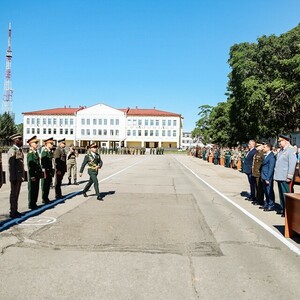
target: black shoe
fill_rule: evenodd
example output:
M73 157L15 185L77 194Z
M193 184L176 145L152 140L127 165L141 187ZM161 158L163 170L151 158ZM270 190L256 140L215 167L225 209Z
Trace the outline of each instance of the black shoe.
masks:
M10 218L18 218L22 216L23 216L23 214L18 212L19 211L12 213L9 214Z
M56 196L56 200L62 199L64 196L65 195L59 195L61 196Z
M76 181L74 181L74 185L78 185L80 184Z
M251 203L254 205L258 205L261 204L257 201L252 201Z
M83 196L86 197L87 197L89 196L85 193L87 192L83 192Z
M47 200L43 200L42 203L45 204L49 204L50 202L50 200L48 198Z
M260 209L266 210L268 208L265 206L259 206L259 210Z
M71 181L70 179L67 185L71 185Z
M285 216L284 212L282 215L281 213L281 217L285 217Z
M274 208L265 208L264 211L268 212L273 211L274 211Z
M97 200L103 201L103 197L102 199L101 195L98 195L97 198Z
M245 200L250 201L252 201L252 198L250 197L246 197Z
M34 210L38 208L38 206L36 204L34 205L29 206L29 209Z
M283 210L279 210L275 213L279 215L280 213L280 215L284 214Z

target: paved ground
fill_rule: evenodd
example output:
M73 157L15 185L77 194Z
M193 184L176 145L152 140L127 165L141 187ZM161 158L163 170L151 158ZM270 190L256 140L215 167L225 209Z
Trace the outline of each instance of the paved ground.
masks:
M212 299L298 299L300 294L299 256L295 252L299 251L299 240L284 239L282 235L284 219L272 212L266 214L245 200L240 194L248 190L246 176L237 171L206 163L201 160L185 155L143 156L127 156L107 155L102 157L105 164L99 175L100 185L104 201L97 201L93 190L89 191L89 199L79 194L87 178L85 174L79 186L64 186L63 191L69 197L41 207L35 212L28 212L24 218L16 221L19 225L7 220L9 185L4 186L0 191L1 200L0 204L1 226L9 228L0 232L0 274L1 282L0 299ZM20 199L20 211L27 211L27 191L24 183ZM51 190L52 199L55 193ZM81 155L77 163L82 161Z

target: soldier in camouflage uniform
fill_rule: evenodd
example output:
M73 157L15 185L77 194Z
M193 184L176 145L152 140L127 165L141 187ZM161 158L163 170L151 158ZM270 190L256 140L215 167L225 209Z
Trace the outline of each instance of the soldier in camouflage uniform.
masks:
M10 199L10 218L17 218L23 215L18 211L18 200L22 182L23 182L25 177L24 164L24 155L22 149L22 136L19 134L14 134L9 138L14 142L13 146L9 149L8 154L9 175L9 179L11 184Z

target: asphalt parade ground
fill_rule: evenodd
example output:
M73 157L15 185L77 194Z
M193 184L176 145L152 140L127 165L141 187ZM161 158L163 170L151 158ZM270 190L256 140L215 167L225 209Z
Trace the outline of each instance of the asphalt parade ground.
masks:
M238 171L211 164L190 156L182 155L102 155L104 164L98 175L103 201L97 200L92 186L87 199L80 194L88 178L86 169L82 178L78 177L79 185L67 185L68 180L65 174L62 190L65 197L45 205L41 205L41 192L38 203L39 207L36 211L27 210L27 183L23 183L19 201L19 212L26 212L22 218L9 219L9 183L2 186L0 196L0 299L175 299L300 299L300 238L284 239L284 218L274 212L264 212L244 199L249 188L246 176ZM80 155L77 161L79 169L84 155ZM54 198L54 189L50 190L50 200ZM300 193L300 186L295 186L295 191ZM277 187L275 183L275 192L277 197Z

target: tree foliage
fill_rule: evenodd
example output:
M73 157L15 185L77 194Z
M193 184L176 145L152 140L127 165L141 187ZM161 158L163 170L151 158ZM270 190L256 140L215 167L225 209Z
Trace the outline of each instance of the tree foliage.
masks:
M215 107L210 107L207 115L202 116L203 106L199 106L201 119L196 123L196 129L205 131L210 140L222 144L234 144L244 142L251 138L273 137L282 132L287 133L294 131L299 128L300 112L300 24L290 31L279 36L272 35L259 37L256 43L242 43L233 45L230 49L228 62L231 70L227 87L227 102L221 102Z
M16 127L13 119L10 114L6 113L5 113L1 115L0 116L0 139L3 140L8 140L9 136L17 132Z

